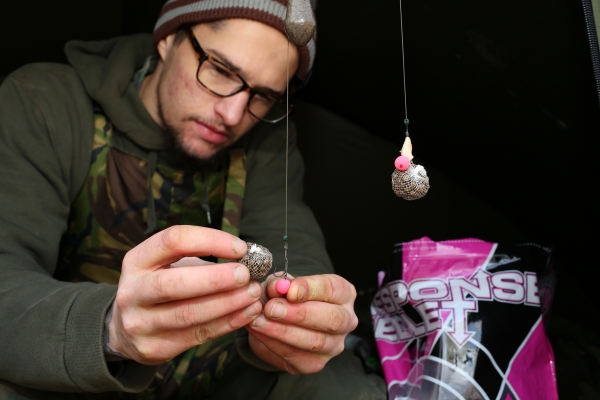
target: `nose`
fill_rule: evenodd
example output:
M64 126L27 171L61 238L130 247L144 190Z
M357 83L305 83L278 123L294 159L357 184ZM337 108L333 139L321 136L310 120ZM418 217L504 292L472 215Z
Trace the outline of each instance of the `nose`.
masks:
M221 118L226 126L235 126L241 122L246 110L250 94L244 91L232 96L220 98L215 105L215 111Z

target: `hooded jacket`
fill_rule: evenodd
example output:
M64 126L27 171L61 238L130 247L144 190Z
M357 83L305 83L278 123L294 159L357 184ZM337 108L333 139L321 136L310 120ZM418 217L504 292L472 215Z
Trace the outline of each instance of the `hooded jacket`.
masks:
M59 281L54 277L60 252L61 237L65 234L72 203L82 189L90 168L94 130L93 102L101 106L120 138L121 145L144 160L152 152L158 153L158 165L172 166L174 162L164 133L147 112L132 83L133 75L155 51L149 35L137 35L98 42L69 42L65 49L70 65L50 64L34 64L23 67L9 76L0 87L0 364L0 379L36 389L66 392L142 391L150 382L157 368L142 365L130 360L120 362L119 368L109 370L102 351L102 334L105 315L116 294L117 286L101 283ZM282 238L285 219L285 158L286 136L285 122L273 125L259 124L236 144L245 151L247 176L240 230L241 239L262 244L272 251L276 265L284 258ZM295 145L295 130L290 124L289 145L288 217L292 274L296 276L332 272L321 232L312 213L302 201L303 163Z

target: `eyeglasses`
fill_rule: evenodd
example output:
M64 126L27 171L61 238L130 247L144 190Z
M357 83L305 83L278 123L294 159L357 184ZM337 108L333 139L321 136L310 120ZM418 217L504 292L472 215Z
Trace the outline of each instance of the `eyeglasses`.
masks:
M232 70L226 65L205 52L201 47L194 34L191 27L184 28L198 57L199 63L196 75L198 82L205 88L215 95L222 97L229 97L244 91L250 94L247 106L246 108L251 115L260 120L269 123L275 123L280 121L290 114L293 110L293 105L291 104L287 107L283 96L276 96L251 88L241 76Z

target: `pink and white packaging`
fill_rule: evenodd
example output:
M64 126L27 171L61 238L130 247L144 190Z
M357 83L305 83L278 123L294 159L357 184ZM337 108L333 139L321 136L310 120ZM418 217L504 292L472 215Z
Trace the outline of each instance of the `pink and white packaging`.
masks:
M534 244L509 246L472 239L434 242L427 237L394 246L394 263L383 280L371 306L376 343L391 400L517 400L558 399L553 351L544 331L544 320L549 308L554 287L550 250Z

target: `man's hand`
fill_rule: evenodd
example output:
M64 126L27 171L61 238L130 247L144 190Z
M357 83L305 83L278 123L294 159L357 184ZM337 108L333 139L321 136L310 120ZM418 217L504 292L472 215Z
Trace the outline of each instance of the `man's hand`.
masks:
M293 374L305 374L319 372L330 359L343 351L345 336L357 327L358 319L352 308L357 294L354 286L340 276L334 275L318 275L293 279L289 290L285 298L276 292L276 279L271 275L266 282L266 293L268 300L264 306L264 313L247 326L250 346L255 354L264 361L280 369Z
M184 257L214 256L227 259L239 259L246 253L247 247L245 242L227 233L207 228L188 226L175 226L154 235L127 253L123 261L121 277L108 328L109 336L107 346L113 353L147 365L157 365L169 360L191 347L211 340L240 328L252 322L262 311L261 296L263 287L257 282L249 282L250 275L246 266L237 263L207 264L196 258L196 265L190 265L191 258L171 266Z

